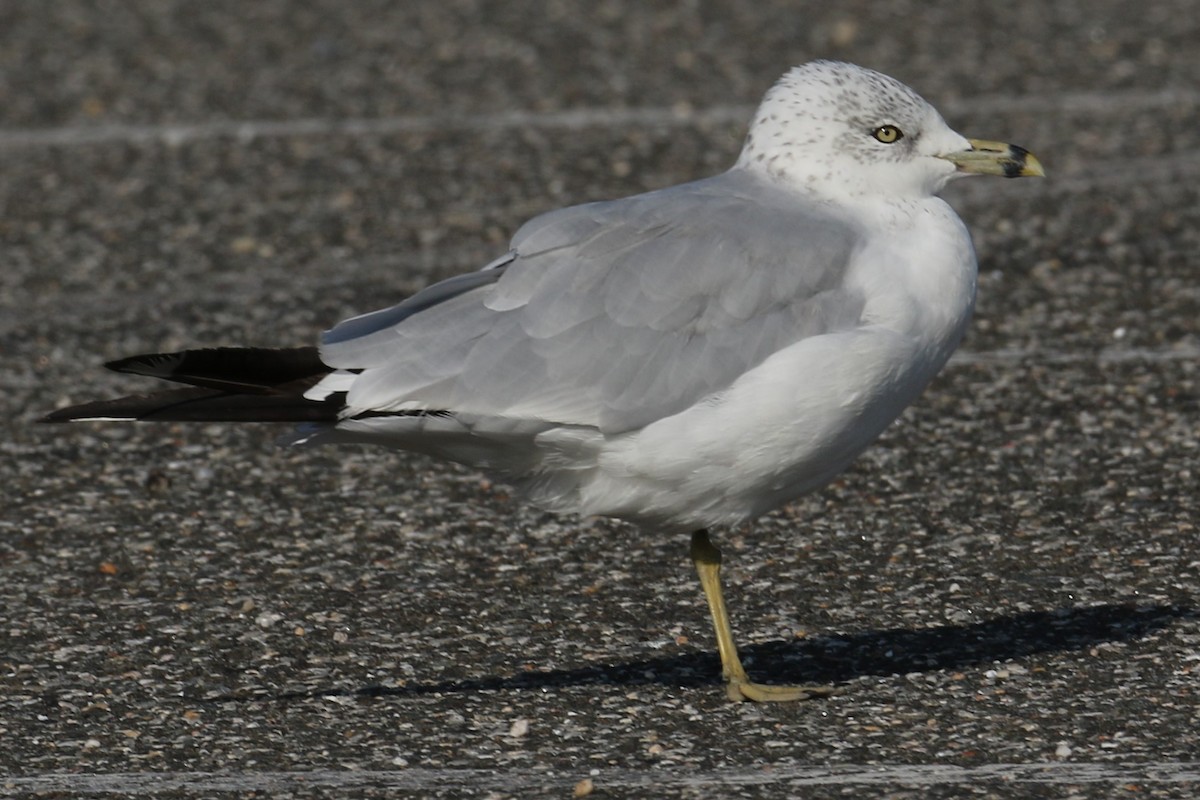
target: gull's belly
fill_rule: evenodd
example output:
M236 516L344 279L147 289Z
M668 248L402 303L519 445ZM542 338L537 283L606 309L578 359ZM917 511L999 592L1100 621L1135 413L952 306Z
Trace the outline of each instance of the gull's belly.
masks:
M807 339L773 356L712 401L658 422L604 448L591 482L581 493L585 511L673 529L685 530L744 521L828 482L843 469L917 396L949 355L884 329L863 329Z

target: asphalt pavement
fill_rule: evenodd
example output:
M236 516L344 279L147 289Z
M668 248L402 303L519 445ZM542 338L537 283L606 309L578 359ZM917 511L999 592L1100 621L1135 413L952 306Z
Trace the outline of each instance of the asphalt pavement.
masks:
M596 2L94 2L0 5L0 601L0 796L229 797L1194 797L1200 789L1200 538L1196 514L1200 442L1200 22L1192 2ZM966 135L1022 143L1046 165L1046 181L965 180L946 193L972 230L982 266L977 317L960 354L913 408L835 484L749 526L719 533L734 624L750 673L761 680L837 682L833 698L778 706L727 703L686 539L648 535L618 523L544 515L474 472L378 449L279 449L279 427L34 424L50 408L154 385L105 373L100 363L123 355L196 345L304 345L338 319L397 301L430 281L486 264L527 217L566 204L621 196L716 173L733 162L754 103L785 68L819 56L851 60L909 82Z

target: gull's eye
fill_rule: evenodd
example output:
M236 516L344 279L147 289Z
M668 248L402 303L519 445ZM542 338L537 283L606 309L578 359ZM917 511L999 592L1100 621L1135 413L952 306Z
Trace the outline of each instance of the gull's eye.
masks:
M904 134L898 127L891 125L884 125L875 129L872 133L873 137L880 142L886 144L891 144L900 140Z

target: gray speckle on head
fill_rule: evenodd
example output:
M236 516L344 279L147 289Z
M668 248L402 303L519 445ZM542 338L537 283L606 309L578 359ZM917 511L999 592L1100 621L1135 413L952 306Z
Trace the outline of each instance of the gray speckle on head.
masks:
M791 69L768 91L757 112L738 165L765 165L771 177L813 190L848 195L888 192L902 196L935 193L951 172L947 166L927 157L935 154L921 143L932 135L936 143L961 144L963 139L948 129L935 109L909 87L881 73L846 63L817 61ZM897 126L904 136L888 145L876 139L872 132L885 125Z

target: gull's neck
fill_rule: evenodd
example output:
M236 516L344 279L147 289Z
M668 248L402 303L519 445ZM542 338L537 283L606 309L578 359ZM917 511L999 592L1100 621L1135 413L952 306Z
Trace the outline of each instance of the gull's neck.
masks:
M839 181L836 177L830 177L796 169L793 161L783 157L772 159L747 158L744 151L734 169L744 171L840 216L859 227L875 230L900 230L914 226L919 217L932 212L940 216L946 204L935 196L896 196L869 190L854 180Z

